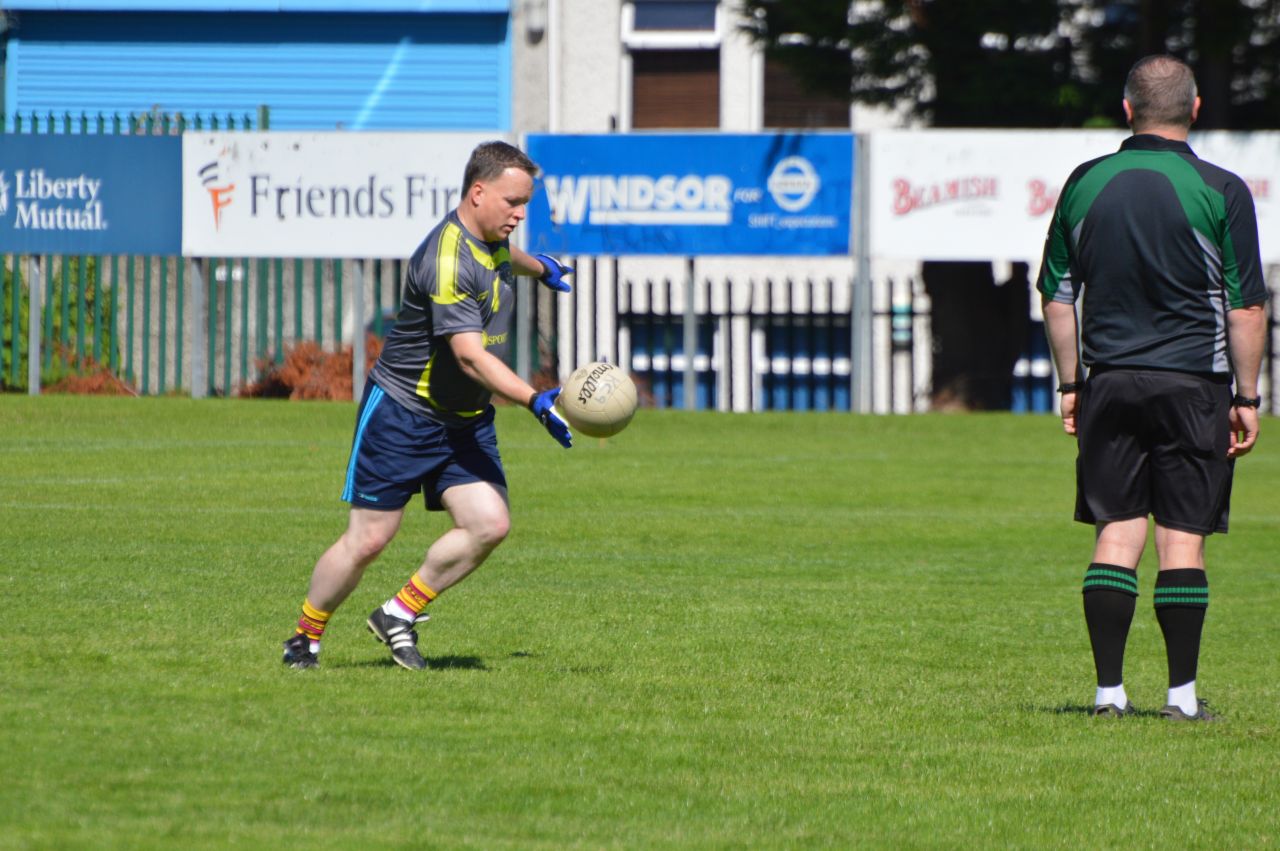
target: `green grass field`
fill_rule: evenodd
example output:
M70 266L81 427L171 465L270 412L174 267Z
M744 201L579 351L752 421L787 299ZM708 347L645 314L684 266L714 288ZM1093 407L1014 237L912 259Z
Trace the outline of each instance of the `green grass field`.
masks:
M1053 417L998 415L891 417L805 414L749 416L643 411L623 436L562 451L524 411L500 409L499 428L513 496L513 534L483 568L434 604L422 643L432 668L419 675L397 668L364 628L366 613L402 585L443 522L414 503L401 534L330 624L319 672L286 671L278 661L316 558L346 523L340 492L355 409L349 404L0 396L0 848L766 848L831 847L1259 848L1280 845L1280 674L1275 619L1280 607L1280 429L1267 419L1259 449L1238 467L1231 535L1209 541L1211 597L1199 686L1226 719L1217 725L1174 725L1148 713L1116 722L1088 718L1094 681L1078 596L1092 531L1071 521L1074 447ZM1125 681L1139 707L1158 709L1166 687L1163 644L1150 606L1155 567L1145 562Z

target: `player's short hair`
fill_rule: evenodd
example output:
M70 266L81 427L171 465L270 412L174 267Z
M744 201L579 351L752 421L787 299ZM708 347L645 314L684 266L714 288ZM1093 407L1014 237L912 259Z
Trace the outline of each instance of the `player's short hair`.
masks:
M521 150L505 142L499 141L490 141L478 145L471 154L464 170L463 193L467 193L474 183L490 181L499 177L508 168L516 168L526 172L532 178L536 178L540 171L538 166Z
M1168 55L1152 55L1141 59L1133 65L1126 79L1123 96L1129 103L1132 113L1131 122L1135 129L1147 126L1191 126L1192 113L1198 92L1192 69L1183 61Z

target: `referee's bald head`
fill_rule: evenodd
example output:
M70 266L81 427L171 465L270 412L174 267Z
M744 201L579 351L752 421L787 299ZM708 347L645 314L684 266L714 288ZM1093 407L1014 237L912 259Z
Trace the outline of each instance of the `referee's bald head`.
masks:
M1198 92L1193 72L1186 63L1170 55L1154 55L1145 57L1134 64L1127 77L1124 89L1124 97L1132 110L1131 123L1136 133L1145 127L1172 126L1189 128L1193 120Z

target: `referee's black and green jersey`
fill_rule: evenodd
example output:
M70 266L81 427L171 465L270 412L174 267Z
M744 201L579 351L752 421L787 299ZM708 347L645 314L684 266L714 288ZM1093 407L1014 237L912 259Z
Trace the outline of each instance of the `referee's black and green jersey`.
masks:
M1083 359L1086 366L1153 368L1204 374L1229 374L1226 311L1266 301L1253 199L1240 177L1197 158L1187 143L1150 135L1134 135L1125 141L1118 152L1082 164L1072 172L1060 195L1048 233L1037 287L1047 299L1073 304L1083 291L1082 323Z
M486 410L492 393L463 374L448 344L447 335L462 332L481 332L487 351L506 360L514 301L514 278L508 241L486 242L469 233L453 211L437 226L411 256L399 315L369 376L392 398L410 410L449 426L465 425Z

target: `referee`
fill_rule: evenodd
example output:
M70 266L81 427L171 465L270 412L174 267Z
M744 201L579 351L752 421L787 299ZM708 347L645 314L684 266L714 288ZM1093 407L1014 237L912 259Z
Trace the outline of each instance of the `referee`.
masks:
M1192 70L1177 58L1159 54L1138 60L1127 77L1122 108L1133 133L1117 152L1079 165L1070 175L1060 195L1049 230L1037 286L1042 295L1047 332L1059 374L1063 427L1078 442L1076 520L1096 526L1095 549L1083 582L1083 604L1097 675L1094 716L1122 716L1134 711L1123 686L1123 655L1139 589L1136 570L1148 538L1148 515L1154 517L1158 569L1153 602L1166 645L1170 689L1161 716L1179 720L1214 720L1196 693L1197 663L1208 597L1203 540L1213 532L1226 532L1234 461L1252 449L1258 436L1258 379L1265 339L1265 293L1253 199L1240 177L1197 158L1185 140L1201 104ZM1078 351L1075 303L1083 293L1080 321L1082 351Z

